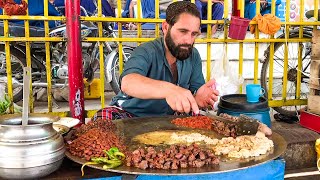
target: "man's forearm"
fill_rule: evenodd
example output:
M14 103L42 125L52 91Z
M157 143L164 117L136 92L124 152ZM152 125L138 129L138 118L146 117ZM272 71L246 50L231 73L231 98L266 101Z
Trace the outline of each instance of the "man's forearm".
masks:
M128 74L122 78L121 89L123 92L130 96L142 99L165 99L172 89L179 88L179 87L169 82L156 80L145 77L139 74Z

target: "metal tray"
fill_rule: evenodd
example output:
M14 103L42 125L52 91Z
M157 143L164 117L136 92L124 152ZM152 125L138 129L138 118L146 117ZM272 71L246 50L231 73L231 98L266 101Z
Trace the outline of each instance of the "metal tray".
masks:
M101 165L87 165L90 167L111 172L130 174L137 174L160 175L188 175L199 174L218 173L232 171L246 168L259 165L267 162L277 158L285 152L287 144L283 137L278 134L273 132L272 136L270 138L274 141L274 146L273 150L264 155L261 156L244 159L226 160L222 158L221 162L217 165L212 165L204 166L200 168L195 168L191 167L183 169L173 170L152 169L148 169L144 170L138 168L132 167L128 167L125 165L112 169L103 169ZM179 127L171 123L171 120L177 118L177 116L169 116L165 117L150 117L136 118L116 120L114 121L117 127L118 131L117 133L123 137L124 137L125 142L129 149L130 150L137 148L138 144L132 141L132 138L140 134L160 130L191 130L191 129ZM84 164L87 161L78 157L71 155L67 150L66 156L73 161L80 164ZM210 131L203 131L203 133L215 133Z

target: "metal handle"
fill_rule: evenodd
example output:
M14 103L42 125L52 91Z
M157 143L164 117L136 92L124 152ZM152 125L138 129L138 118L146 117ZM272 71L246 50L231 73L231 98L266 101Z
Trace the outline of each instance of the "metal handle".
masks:
M23 103L22 120L22 125L24 126L28 124L29 105L30 85L31 73L31 68L29 67L24 67L23 70Z

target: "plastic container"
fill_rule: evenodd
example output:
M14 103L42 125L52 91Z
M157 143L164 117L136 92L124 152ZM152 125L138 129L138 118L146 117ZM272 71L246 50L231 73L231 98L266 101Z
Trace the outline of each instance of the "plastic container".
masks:
M221 97L218 106L218 110L217 114L219 115L221 113L226 113L233 116L238 116L242 114L249 116L256 119L265 124L269 127L271 128L271 120L269 112L271 110L269 109L267 100L263 97L259 97L259 102L255 103L251 103L247 102L246 98L246 94L229 94L231 95L226 95Z
M233 16L232 15L229 28L229 32L228 37L239 40L244 40L246 35L248 26L250 21L249 19Z
M101 97L101 83L100 79L96 79L97 78L93 79L93 80L90 85L86 85L85 83L84 92L84 98L87 99L96 99Z

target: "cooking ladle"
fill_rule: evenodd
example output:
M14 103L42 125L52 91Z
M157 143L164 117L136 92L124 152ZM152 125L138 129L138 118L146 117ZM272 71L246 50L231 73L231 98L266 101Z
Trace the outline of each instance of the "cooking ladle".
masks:
M22 119L22 125L25 126L28 124L29 105L30 85L31 73L31 68L29 67L24 67L23 70L23 102Z

